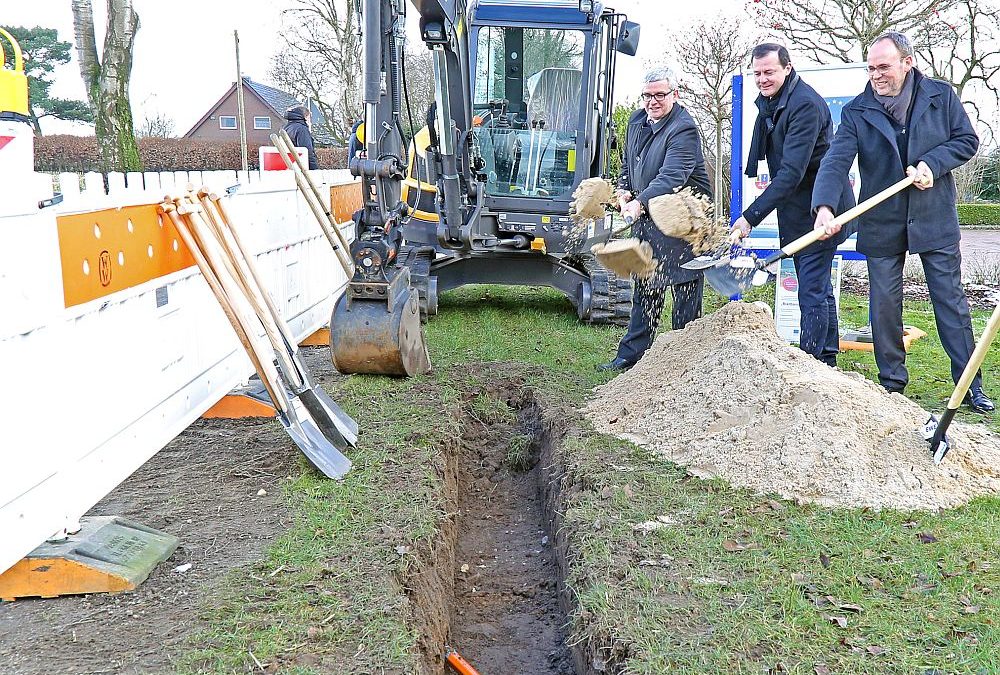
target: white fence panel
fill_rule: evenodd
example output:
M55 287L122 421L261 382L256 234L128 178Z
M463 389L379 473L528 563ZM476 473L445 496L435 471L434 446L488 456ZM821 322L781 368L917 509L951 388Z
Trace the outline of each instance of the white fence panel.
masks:
M101 174L87 174L85 194L74 200L80 177L65 173L59 177L66 203L30 216L0 218L0 367L8 384L0 394L0 410L5 419L0 438L0 463L4 468L0 498L0 572L6 569L53 533L73 525L82 514L252 372L250 362L197 267L189 266L78 304L71 304L63 273L79 274L87 257L69 250L60 235L59 223L73 222L89 237L89 221L76 215L91 204L109 205ZM326 324L346 279L320 229L287 177L244 182L228 202L231 214L261 268L266 286L299 340ZM122 234L124 213L117 209L92 216L110 247L107 263L112 271L134 262L116 254L112 234L111 219L122 236L139 236L143 230L136 215L136 233ZM166 185L177 184L179 173L141 175L146 204L158 202ZM138 175L109 177L112 192L128 203L137 200ZM196 176L219 192L236 183L237 172L207 172ZM90 272L100 273L96 259Z

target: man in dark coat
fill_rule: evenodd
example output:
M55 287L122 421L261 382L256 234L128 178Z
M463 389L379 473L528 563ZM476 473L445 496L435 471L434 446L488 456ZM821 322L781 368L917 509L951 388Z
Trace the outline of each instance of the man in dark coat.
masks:
M756 46L752 53L752 66L755 82L761 92L755 102L759 110L747 163L746 176L758 176L758 163L766 158L771 179L768 186L734 223L733 228L745 236L772 211L777 209L780 245L784 246L812 230L811 197L816 174L833 136L831 114L825 100L794 71L786 47L771 42ZM836 236L808 247L793 257L797 277L800 314L800 348L832 367L836 367L836 356L839 351L839 331L836 301L831 280L832 262L838 245L848 233L844 231ZM837 181L841 192L836 203L838 214L854 206L854 196L846 173Z
M915 187L904 190L859 217L858 250L867 256L874 349L881 384L888 390L902 393L908 381L903 340L902 309L902 272L907 251L920 255L941 342L950 359L953 379L957 382L975 348L970 313L961 278L960 232L956 208L956 187L952 171L973 157L980 143L961 102L950 85L925 77L913 65L913 49L906 35L889 31L874 41L868 55L869 86L843 109L841 124L828 154L822 161L811 201L816 214L815 226L832 236L839 229L831 224L839 181L858 155L863 199L871 196L910 174L916 176ZM981 375L977 373L966 401L974 409L982 412L994 410L994 403L984 394Z
M633 236L650 244L658 264L656 272L648 279L635 278L632 309L628 330L620 342L616 358L597 367L604 370L624 370L635 364L651 344L664 306L666 289L670 288L673 297L672 328L678 330L701 315L704 282L702 272L679 267L694 257L691 244L681 239L664 235L647 215L649 199L687 187L711 199L711 190L705 166L699 133L690 114L678 103L677 78L669 68L655 68L646 73L642 94L643 107L632 114L628 124L624 162L619 187L619 199L622 215L634 219Z
M311 114L304 105L296 105L286 109L285 116L287 122L284 127L295 147L306 148L308 153L308 163L309 169L319 169L318 161L309 125L311 121Z

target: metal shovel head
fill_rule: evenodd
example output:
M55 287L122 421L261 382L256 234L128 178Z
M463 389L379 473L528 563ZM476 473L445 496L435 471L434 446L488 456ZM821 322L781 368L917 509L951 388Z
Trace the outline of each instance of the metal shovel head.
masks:
M707 268L704 273L706 281L722 296L728 298L741 294L753 286L754 271L746 268L734 268L731 263Z
M356 447L357 437L357 424L348 416L320 388L308 388L301 392L298 396L320 429L335 447L341 450Z
M331 423L335 426L338 432L352 448L356 446L359 430L358 424L335 402L323 388L315 384L305 366L298 351L289 348L291 355L301 377L305 384L305 391L311 392L310 399L314 399L320 408L316 411L310 410L314 417L320 416L329 418Z
M292 397L287 414L278 412L278 417L288 434L314 467L328 477L338 479L343 477L351 468L351 461L337 449L320 429L304 405L297 397Z
M692 270L704 270L718 265L721 261L725 260L728 256L710 254L706 254L695 257L691 260L681 264L680 267Z

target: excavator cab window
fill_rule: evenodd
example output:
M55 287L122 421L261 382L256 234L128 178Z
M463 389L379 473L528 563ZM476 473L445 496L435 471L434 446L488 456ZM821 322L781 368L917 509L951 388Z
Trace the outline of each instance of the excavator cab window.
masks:
M571 192L575 181L577 138L582 129L581 108L582 72L585 35L576 30L484 26L479 30L474 85L474 109L480 124L474 129L485 164L487 194L498 196L553 197Z

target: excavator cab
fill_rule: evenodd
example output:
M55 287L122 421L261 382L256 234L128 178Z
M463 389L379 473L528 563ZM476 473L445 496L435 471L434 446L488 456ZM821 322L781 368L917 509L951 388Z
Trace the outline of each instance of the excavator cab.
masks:
M468 284L539 285L558 289L574 304L581 321L626 325L631 307L631 282L602 267L590 253L591 246L610 237L610 217L578 226L568 217L573 193L583 179L607 175L613 138L614 72L618 53L635 55L640 27L594 0L472 0L409 0L419 13L421 35L432 56L436 100L427 114L428 126L406 140L402 130L405 73L402 68L405 0L360 0L364 49L365 158L351 158L349 169L363 180L364 207L354 215L359 234L350 251L358 270L336 305L331 323L331 347L334 364L340 371L413 375L430 368L420 323L437 312L437 293Z

